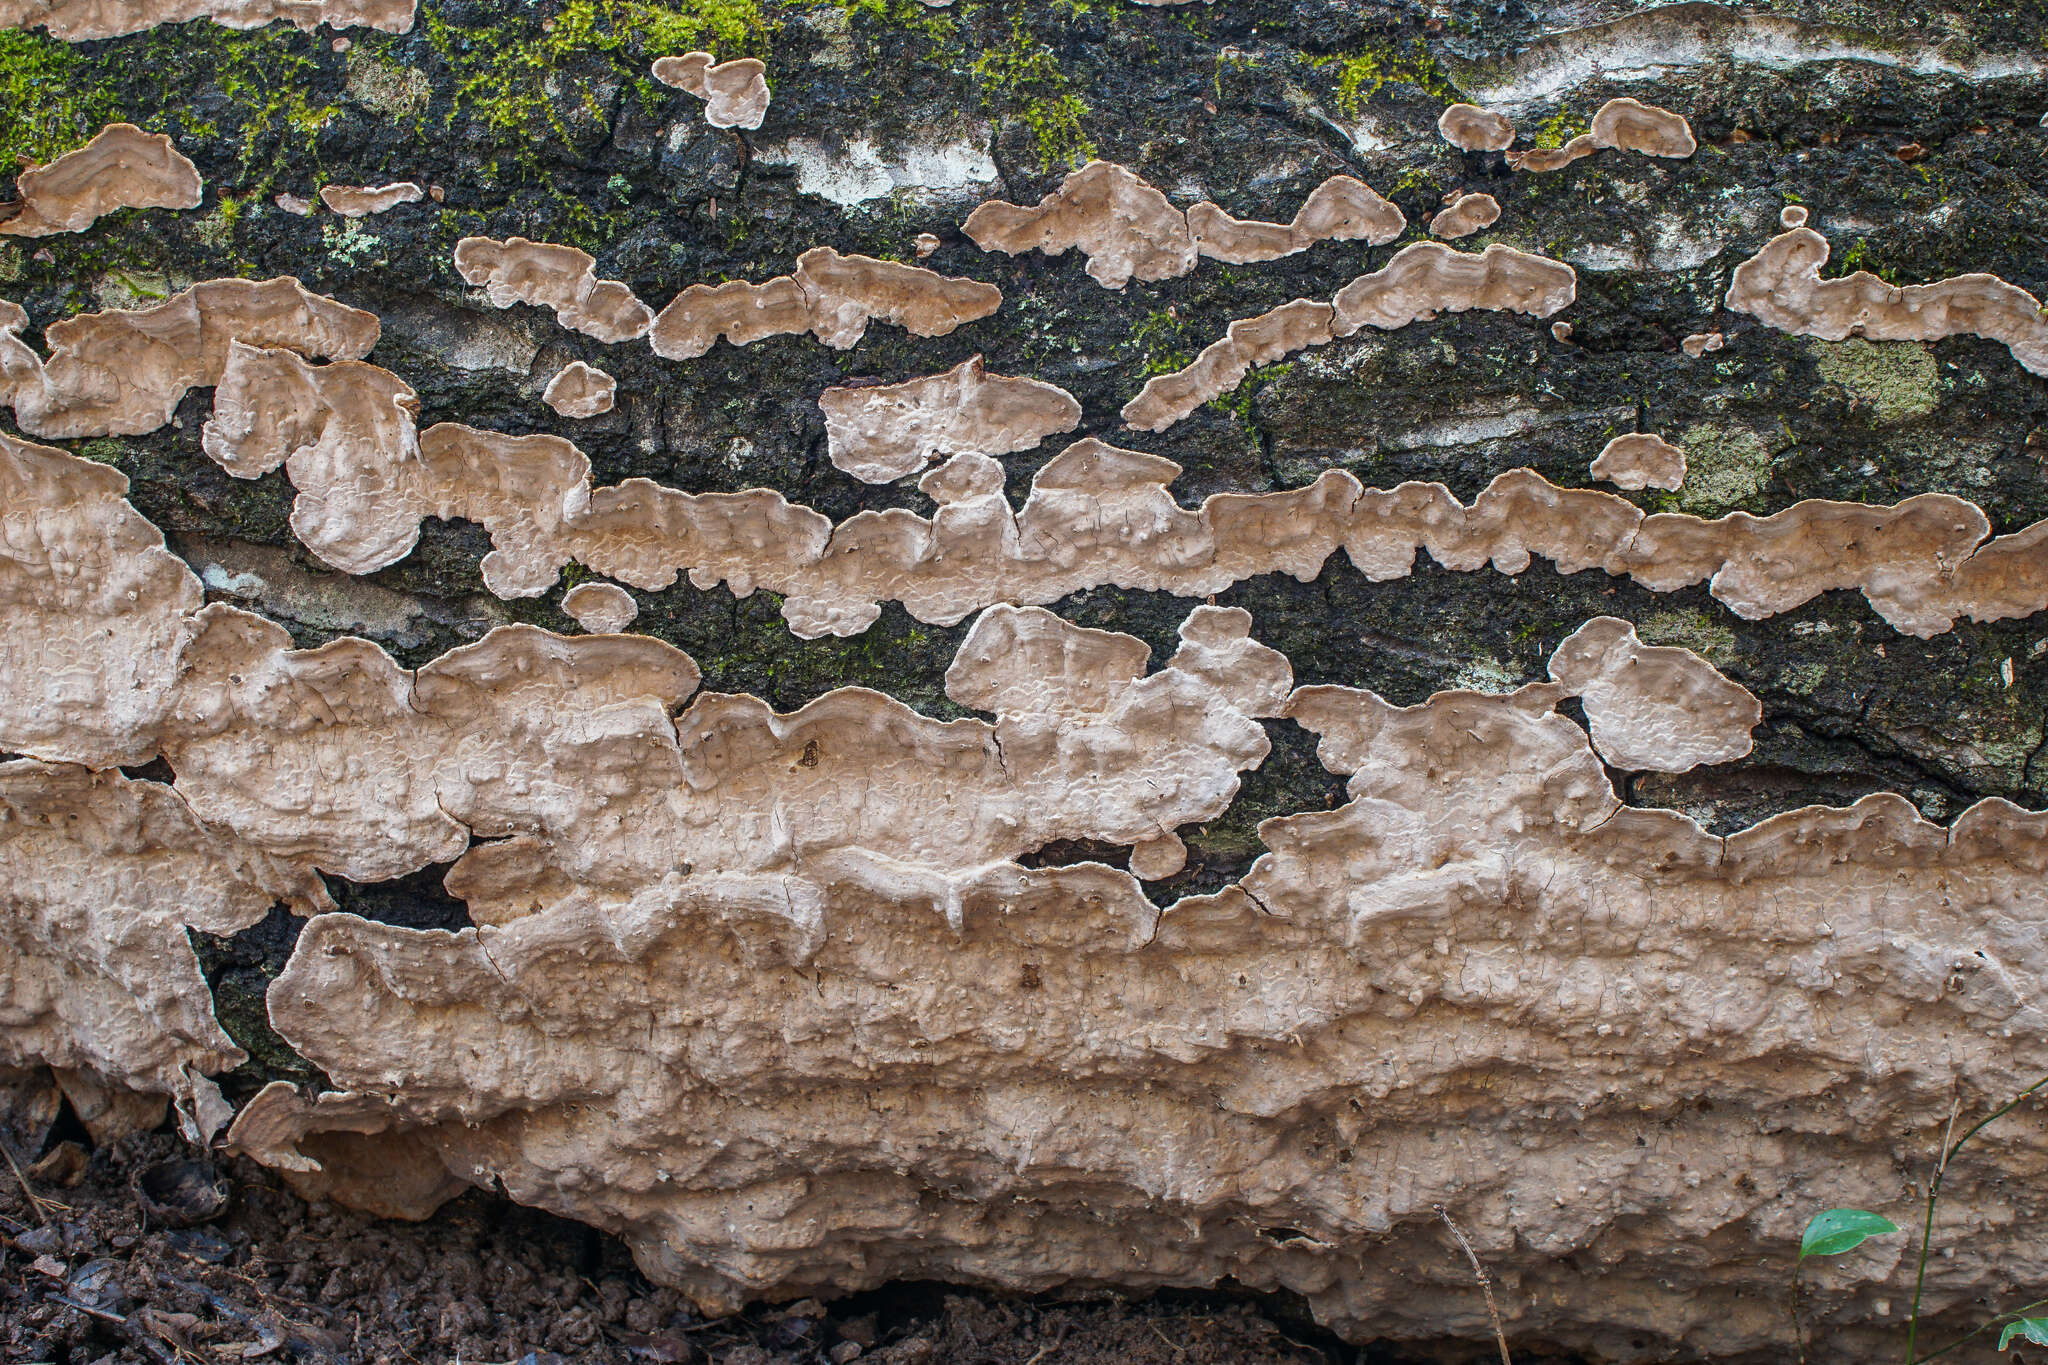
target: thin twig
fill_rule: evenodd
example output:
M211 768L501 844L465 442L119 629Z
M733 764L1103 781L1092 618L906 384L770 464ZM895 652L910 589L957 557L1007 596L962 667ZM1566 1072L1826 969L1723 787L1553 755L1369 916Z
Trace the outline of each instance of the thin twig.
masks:
M1490 1278L1465 1235L1452 1219L1446 1207L1441 1204L1434 1206L1437 1216L1441 1219L1468 1260L1480 1288L1488 1310L1503 1365L1512 1365L1509 1349L1493 1293Z
M46 1199L34 1191L6 1142L0 1142L0 1155L4 1155L8 1165L39 1222L47 1227L49 1220L48 1211L70 1212L70 1206L53 1199Z

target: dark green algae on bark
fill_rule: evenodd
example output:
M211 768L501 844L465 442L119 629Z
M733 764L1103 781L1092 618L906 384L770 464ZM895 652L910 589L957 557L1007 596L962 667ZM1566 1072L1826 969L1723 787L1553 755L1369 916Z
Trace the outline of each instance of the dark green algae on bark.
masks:
M1826 343L1780 334L1721 306L1729 275L1800 204L1834 245L1829 273L1863 267L1898 285L1987 270L2038 294L2048 290L2048 13L2039 5L1670 7L1651 18L1697 40L1703 59L1603 76L1643 17L1625 5L956 3L573 0L424 0L409 34L179 25L70 46L35 31L0 33L0 152L47 161L118 117L170 134L206 177L199 210L117 213L85 233L0 245L0 290L41 325L77 312L145 304L200 278L284 275L383 317L377 362L420 391L421 420L569 436L590 456L599 484L641 475L690 492L771 487L836 519L889 506L933 510L912 484L864 486L830 466L815 396L833 383L907 380L982 353L991 371L1047 379L1080 399L1085 431L1180 462L1179 497L1294 488L1335 467L1374 487L1438 480L1467 501L1502 471L1525 466L1570 487L1613 434L1655 430L1688 449L1685 487L1627 495L1648 510L1772 513L1805 498L1889 503L1925 491L1968 498L2005 534L2048 516L2048 391L1994 342ZM1549 652L1590 615L1625 616L1649 642L1687 645L1761 698L1765 716L1748 758L1675 777L1613 774L1624 800L1682 810L1722 834L1783 810L1898 790L1936 822L1989 795L2038 809L2048 797L2048 628L2039 617L1901 636L1850 592L1751 623L1696 587L1660 594L1597 572L1451 573L1423 556L1408 577L1373 584L1339 555L1311 583L1266 575L1217 596L1253 612L1255 636L1289 656L1299 682L1366 686L1401 704L1453 686L1499 690L1542 677ZM231 480L198 449L211 395L195 391L163 431L65 444L130 475L134 501L207 576L211 597L262 605L305 645L362 632L414 666L507 620L571 630L557 590L507 603L482 590L480 527L431 521L411 557L344 590L291 539L286 476ZM1001 285L1004 308L939 339L876 324L850 352L787 336L677 364L566 332L537 309L488 310L453 272L455 241L474 234L575 243L657 308L686 284L782 274L812 245L908 261L920 232L940 239L924 266ZM1149 376L1184 364L1233 320L1334 290L1386 261L1458 189L1494 194L1503 216L1463 249L1498 241L1572 262L1579 274L1568 339L1531 317L1479 312L1357 337L1273 365L1161 435L1129 433L1116 413ZM1126 165L1185 205L1206 196L1241 217L1283 220L1324 177L1354 173L1401 206L1411 231L1385 248L1337 241L1255 267L1203 261L1185 277L1107 292L1064 257L983 255L958 228L982 198L1032 202L1090 154ZM639 629L689 651L711 690L754 692L784 711L848 684L880 687L932 716L958 716L941 681L966 628L918 622L894 604L860 637L800 641L783 627L773 594L696 588L637 593ZM1687 161L1603 153L1552 175L1523 175L1435 136L1445 102L1505 91L1520 126L1554 145L1617 94L1684 112L1702 145ZM1259 853L1258 821L1342 801L1303 729L1273 720L1274 751L1222 817L1185 830L1188 870L1148 887L1162 903L1235 880ZM226 1026L253 1055L229 1089L309 1073L265 1023L260 998L296 934L283 912L233 942L201 944ZM758 131L710 129L698 101L648 78L652 58L698 46L767 59L774 103ZM1068 620L1137 634L1163 659L1190 601L1103 587L1053 605ZM421 927L466 922L431 870L396 886L334 888L347 909ZM363 220L290 212L277 199L397 179L433 187L431 200ZM571 358L616 375L619 406L588 421L556 417L538 391ZM1013 501L1062 442L1005 459ZM983 170L944 186L920 183L918 152ZM1682 339L1724 331L1726 348L1693 358ZM1044 850L1040 862L1104 856L1079 846ZM1826 42L1862 57L1801 60Z

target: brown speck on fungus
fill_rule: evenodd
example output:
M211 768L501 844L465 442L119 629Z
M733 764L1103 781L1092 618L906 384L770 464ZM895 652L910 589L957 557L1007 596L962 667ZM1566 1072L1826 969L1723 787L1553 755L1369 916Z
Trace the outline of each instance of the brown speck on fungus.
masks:
M829 457L836 467L868 483L886 482L919 471L933 460L968 451L997 455L1034 448L1048 435L1073 429L1081 420L1081 406L1064 390L1041 381L985 374L979 355L946 372L893 385L825 389L818 402L825 418Z
M16 180L17 202L0 205L0 235L35 237L84 230L102 216L126 208L192 209L201 203L202 184L195 165L178 151L167 135L146 133L129 123L110 124L84 146L43 166L21 171Z
M759 129L770 103L770 91L765 79L765 63L749 57L716 64L713 54L697 51L677 56L662 57L653 63L652 74L657 80L706 100L705 119L712 127Z
M571 362L553 376L543 391L543 402L562 416L581 419L597 416L613 410L617 381L608 373L578 360Z
M1440 134L1446 141L1466 151L1503 151L1511 145L1515 134L1514 125L1503 116L1469 103L1455 103L1446 108L1440 116L1437 126Z

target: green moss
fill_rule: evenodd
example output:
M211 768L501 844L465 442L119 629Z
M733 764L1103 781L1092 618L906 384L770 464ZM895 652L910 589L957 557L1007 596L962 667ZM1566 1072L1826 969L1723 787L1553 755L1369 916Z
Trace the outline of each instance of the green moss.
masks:
M1561 110L1526 132L1533 147L1553 149L1562 146L1573 137L1590 130L1589 122Z
M1680 609L1653 613L1642 617L1637 623L1638 636L1649 644L1680 646L1691 650L1712 662L1718 660L1725 661L1734 658L1738 642L1734 630L1723 620L1705 611Z
M1745 427L1718 428L1704 423L1687 428L1680 442L1687 454L1687 471L1676 501L1679 508L1695 515L1716 516L1745 504L1762 492L1770 480L1774 463L1773 453L1760 433Z
M1871 248L1866 238L1859 237L1836 257L1835 263L1843 275L1862 270L1876 275L1887 283L1898 287L1902 282L1895 268L1883 262ZM1837 272L1829 271L1830 276Z
M139 67L161 71L165 83L194 71L203 72L226 99L229 117L223 120L239 139L238 153L244 186L250 193L265 194L283 178L301 179L310 165L317 170L317 134L342 111L312 95L321 75L318 40L280 24L239 33L211 24L174 25L143 39ZM215 137L221 132L213 121L197 119L188 109L189 93L165 87L151 102L164 109L177 111L173 135L191 138ZM136 54L128 53L123 60L136 63Z
M10 173L20 162L41 163L85 143L108 122L120 119L123 105L117 93L88 77L88 61L73 46L40 33L0 29L0 168Z
M23 272L23 254L18 246L11 244L0 245L0 283L12 283L21 279Z
M981 53L969 69L979 84L984 108L1018 118L1032 133L1040 155L1041 169L1048 170L1057 165L1078 166L1095 156L1097 150L1082 126L1090 106L1077 94L1053 51L1016 20L1005 43Z
M1444 102L1455 101L1459 96L1437 60L1420 39L1411 41L1406 51L1389 44L1372 45L1357 53L1316 59L1315 66L1335 66L1337 75L1335 97L1338 108L1349 118L1359 117L1366 102L1389 83L1412 84Z
M131 453L126 442L111 437L103 437L84 441L74 448L73 453L84 458L117 467L123 467Z
M1842 386L1856 406L1870 406L1879 424L1890 424L1929 414L1938 405L1937 364L1924 345L1911 342L1872 343L1859 337L1839 342L1815 341L1811 344L1822 380Z

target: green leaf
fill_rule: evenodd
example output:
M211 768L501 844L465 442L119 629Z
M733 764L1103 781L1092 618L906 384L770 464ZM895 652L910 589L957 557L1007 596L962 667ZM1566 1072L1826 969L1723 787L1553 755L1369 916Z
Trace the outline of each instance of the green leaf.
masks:
M1862 1244L1869 1237L1897 1232L1897 1226L1882 1216L1858 1209L1831 1208L1815 1216L1808 1225L1802 1238L1799 1260L1813 1255L1832 1256L1847 1252Z
M2048 1346L2048 1317L2036 1317L2017 1320L2004 1325L1997 1348L2003 1352L2017 1336L2030 1343Z

